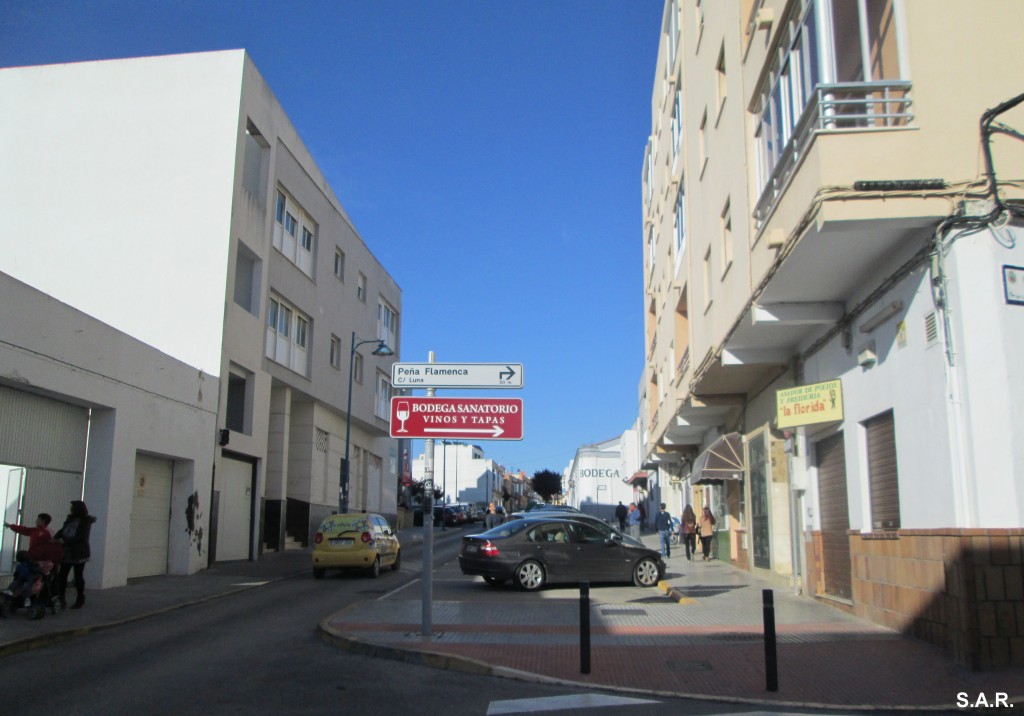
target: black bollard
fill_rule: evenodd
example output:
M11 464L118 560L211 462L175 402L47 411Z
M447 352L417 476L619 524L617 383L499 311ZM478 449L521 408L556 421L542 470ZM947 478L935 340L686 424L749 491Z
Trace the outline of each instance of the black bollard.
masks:
M590 587L588 581L581 581L579 586L580 588L580 670L582 674L589 674L591 670L590 649L590 617L589 594Z
M763 596L764 644L765 650L766 686L767 691L774 692L778 690L778 672L773 591L770 589L763 589Z

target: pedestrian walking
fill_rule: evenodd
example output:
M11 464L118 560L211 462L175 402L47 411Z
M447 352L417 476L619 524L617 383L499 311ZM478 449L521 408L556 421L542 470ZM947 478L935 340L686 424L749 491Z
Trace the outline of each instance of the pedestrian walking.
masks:
M684 542L687 560L692 561L693 557L696 553L696 542L697 522L695 513L691 505L687 504L684 508L680 529L682 541Z
M629 531L629 535L635 539L640 540L640 525L641 519L639 510L636 503L630 503L627 515L627 523Z
M63 525L54 538L63 542L64 552L58 580L58 596L62 608L66 607L66 592L68 576L73 569L77 595L72 609L81 608L85 603L85 591L84 568L91 555L89 539L92 524L97 520L94 516L89 515L86 504L80 500L71 501L70 511Z
M495 503L491 502L489 504L487 513L484 519L484 524L486 531L502 524L503 520L502 516L498 514Z
M629 510L626 507L620 500L615 510L615 516L619 523L620 531L625 532L626 526L626 518Z
M714 535L714 528L716 523L716 519L708 506L704 506L699 528L702 546L703 560L708 562L710 558L711 542Z
M673 524L671 515L666 509L666 503L660 503L660 508L655 518L655 527L659 535L662 556L666 558L670 558L670 540Z

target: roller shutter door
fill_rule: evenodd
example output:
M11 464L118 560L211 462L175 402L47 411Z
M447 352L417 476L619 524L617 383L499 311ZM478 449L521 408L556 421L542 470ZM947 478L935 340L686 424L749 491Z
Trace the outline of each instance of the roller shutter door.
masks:
M130 526L128 578L166 574L167 570L172 485L173 481L173 461L142 455L138 455L136 459L134 488Z
M821 516L822 556L825 586L824 590L826 594L849 599L852 593L851 560L848 534L849 518L844 439L841 433L815 443L815 450L818 474L819 511Z
M900 528L900 512L894 415L891 410L866 422L867 444L872 523L872 530L894 530Z

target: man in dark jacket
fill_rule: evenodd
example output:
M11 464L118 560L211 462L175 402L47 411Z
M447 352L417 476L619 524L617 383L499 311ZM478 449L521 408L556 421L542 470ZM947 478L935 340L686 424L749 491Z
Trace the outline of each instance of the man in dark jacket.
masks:
M667 512L665 503L661 503L659 511L655 519L655 526L660 538L661 550L662 556L666 558L670 557L670 537L673 525L671 515Z
M620 527L620 531L625 532L625 524L628 511L625 505L620 500L615 510L615 516L619 523Z

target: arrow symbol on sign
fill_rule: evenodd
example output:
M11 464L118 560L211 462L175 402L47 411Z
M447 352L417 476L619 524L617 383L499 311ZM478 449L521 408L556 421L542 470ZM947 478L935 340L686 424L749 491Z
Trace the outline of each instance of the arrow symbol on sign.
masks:
M504 431L500 426L496 425L489 428L425 428L422 432L429 433L452 433L475 434L489 434L493 437L496 438L502 435Z
M516 374L514 370L510 366L506 366L506 370L499 373L499 379L509 379L513 378Z

